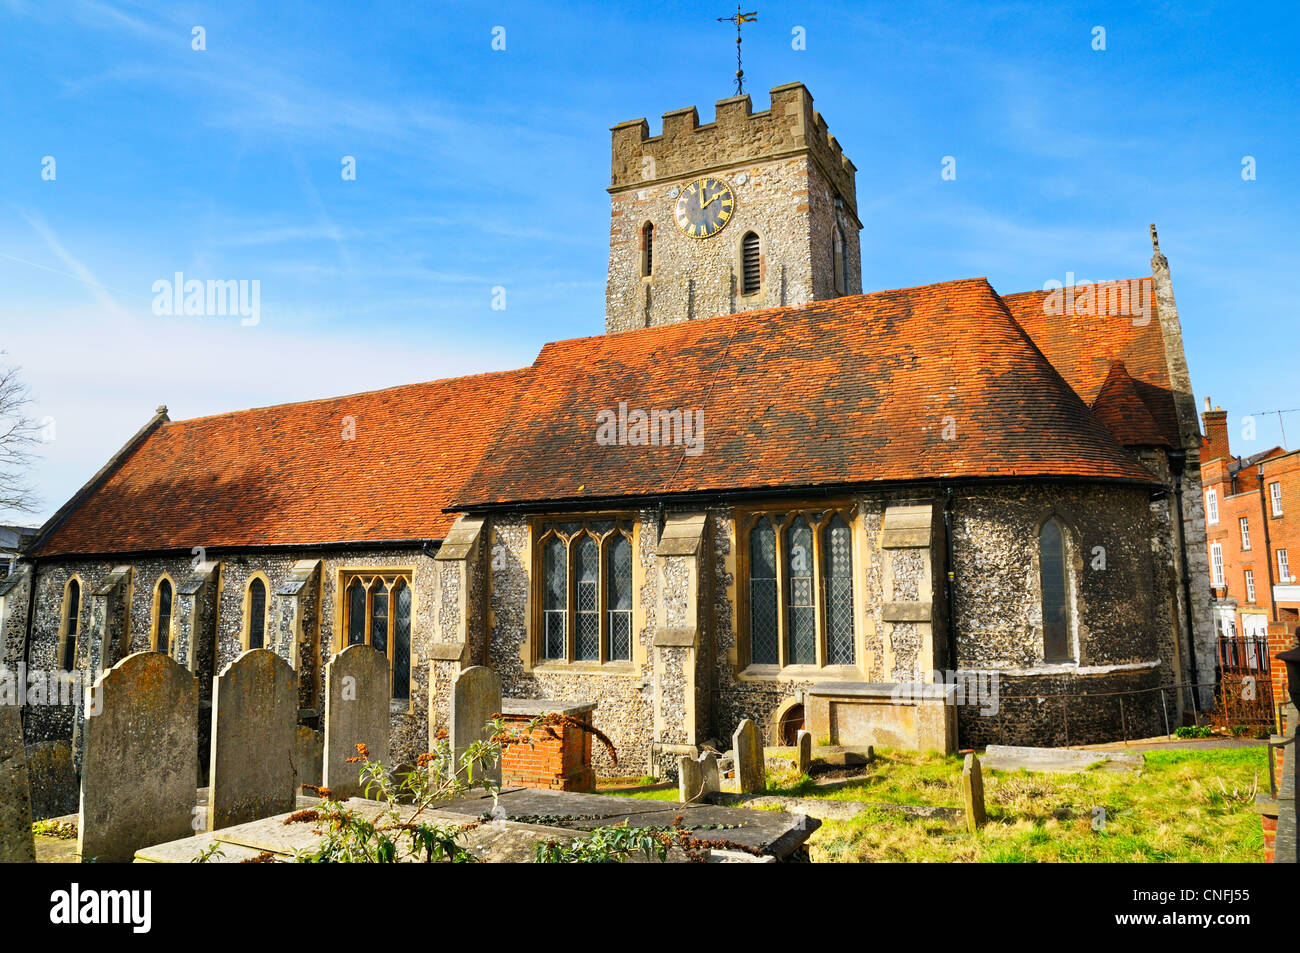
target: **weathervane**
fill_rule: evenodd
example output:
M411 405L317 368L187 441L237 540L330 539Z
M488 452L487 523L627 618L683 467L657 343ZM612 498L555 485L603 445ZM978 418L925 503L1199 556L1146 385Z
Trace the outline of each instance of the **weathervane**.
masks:
M741 66L741 26L745 23L755 21L758 15L756 11L745 13L741 12L740 4L738 2L735 15L728 17L718 18L718 22L735 22L737 33L736 43L737 45L736 96L743 95L743 70Z

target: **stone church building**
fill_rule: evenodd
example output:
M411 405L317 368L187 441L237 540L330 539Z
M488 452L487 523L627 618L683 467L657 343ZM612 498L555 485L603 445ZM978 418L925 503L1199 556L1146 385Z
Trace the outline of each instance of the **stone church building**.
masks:
M41 530L0 590L3 661L9 668L97 671L136 651L167 652L194 671L207 698L213 675L250 647L273 648L298 670L302 722L319 721L324 662L347 644L371 643L391 659L393 751L411 760L446 719L449 684L464 666L491 665L512 697L598 702L593 720L618 746L618 768L597 748L597 770L610 775L662 769L697 744L725 745L740 718L754 718L776 743L806 724L819 742L949 749L991 742L1061 744L1154 734L1199 700L1180 687L1213 674L1199 430L1167 261L1155 245L1150 277L1095 286L1001 294L982 277L863 294L855 171L801 83L773 88L770 109L754 113L748 95L720 101L709 124L692 108L665 114L659 136L641 119L612 128L611 226L605 334L547 344L530 367L173 422L163 406ZM30 705L23 720L29 745L71 736L73 709Z

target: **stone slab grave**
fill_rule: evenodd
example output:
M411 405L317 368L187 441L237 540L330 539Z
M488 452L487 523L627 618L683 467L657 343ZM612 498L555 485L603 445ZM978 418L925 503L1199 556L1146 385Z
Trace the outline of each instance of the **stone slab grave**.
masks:
M138 848L192 834L198 775L197 732L198 684L189 671L164 654L147 652L128 655L98 679L93 690L99 714L89 708L83 731L84 745L78 830L78 854L84 862L129 862Z
M453 683L449 733L454 759L451 771L462 773L461 757L474 742L486 740L490 733L485 727L493 716L502 712L502 684L498 675L486 666L473 666L460 671ZM501 758L487 770L485 775L498 785L501 781ZM476 773L470 780L477 785L485 779ZM472 766L473 771L478 772L482 766Z
M1012 771L1021 769L1040 772L1068 772L1088 770L1099 764L1105 770L1133 771L1142 769L1145 757L1140 753L1130 752L994 745L988 745L983 756L984 767L996 770Z
M733 734L734 764L738 793L745 794L760 793L766 789L764 750L757 726L749 719L743 719Z
M227 666L217 678L212 701L212 719L209 804L206 812L208 831L292 810L295 800L295 772L294 761L297 738L297 675L287 661L268 649L247 650Z
M19 706L0 703L0 863L26 863L35 861L29 776L22 736L21 711Z
M432 823L461 825L489 814L493 819L467 832L463 842L469 851L485 862L532 862L537 842L569 840L597 827L628 821L634 826L668 827L678 816L703 839L729 840L763 852L761 857L738 849L715 849L709 859L716 862L769 861L790 855L808 839L821 823L801 815L724 808L708 805L658 804L637 799L534 789L509 789L495 803L489 795L470 796L422 813L420 818ZM285 823L289 813L140 849L136 855L136 862L189 863L216 842L223 853L208 862L237 862L269 853L279 860L292 861L295 850L308 850L320 840L311 822ZM387 807L381 803L354 797L347 806L373 818ZM413 807L402 807L401 821L409 820ZM674 851L669 860L688 860L680 851Z
M352 645L333 656L326 668L326 692L323 771L323 784L336 797L363 795L359 776L363 765L346 760L357 756L357 744L366 744L372 760L383 763L389 761L390 705L389 662L383 653L368 645Z

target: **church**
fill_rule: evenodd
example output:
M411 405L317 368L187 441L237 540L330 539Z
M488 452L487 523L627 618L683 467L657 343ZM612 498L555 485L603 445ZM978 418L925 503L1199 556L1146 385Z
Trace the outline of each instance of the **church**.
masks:
M726 743L741 718L752 718L775 744L806 727L817 743L950 750L993 743L1068 745L1164 733L1211 697L1187 688L1214 676L1199 429L1170 274L1154 233L1150 275L1096 286L1003 293L979 276L896 290L862 290L855 169L801 83L771 89L769 109L754 112L749 95L723 99L705 124L694 107L666 113L656 136L644 118L613 126L605 333L546 344L529 367L173 422L164 406L40 530L0 589L3 664L96 673L136 651L166 652L194 672L208 701L213 676L248 648L272 648L297 670L301 724L319 725L324 663L348 644L371 644L390 659L393 756L410 762L446 722L449 685L465 666L490 665L510 697L596 703L593 723L615 743L619 765L596 749L601 774L671 773L680 754ZM29 706L23 720L29 746L71 738L77 713L67 707Z

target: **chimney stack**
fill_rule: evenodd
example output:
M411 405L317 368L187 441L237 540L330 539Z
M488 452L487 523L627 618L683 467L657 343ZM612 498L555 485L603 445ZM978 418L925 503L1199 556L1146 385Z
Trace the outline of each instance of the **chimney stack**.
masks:
M1206 396L1205 401L1205 409L1202 414L1203 428L1206 440L1206 446L1202 456L1203 462L1219 458L1226 458L1231 456L1227 429L1227 412L1216 406L1212 411L1210 398Z

